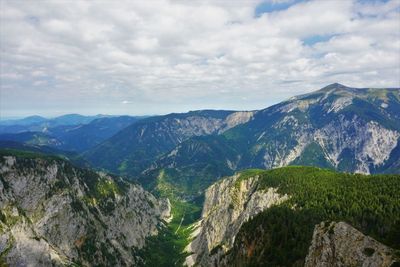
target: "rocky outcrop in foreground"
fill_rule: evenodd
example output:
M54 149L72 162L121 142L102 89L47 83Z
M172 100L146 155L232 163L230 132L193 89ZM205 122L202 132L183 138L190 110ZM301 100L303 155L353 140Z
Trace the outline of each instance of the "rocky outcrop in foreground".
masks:
M305 267L320 267L363 266L380 267L399 266L400 262L394 258L394 250L363 234L345 222L333 222L329 223L323 222L315 226L311 245L305 263Z
M17 266L60 266L74 264L85 266L130 266L135 265L141 261L136 252L145 245L145 238L158 233L158 228L169 215L170 208L168 201L160 201L139 186L124 182L118 178L102 173L98 173L73 167L69 162L56 158L37 156L25 156L21 157L1 155L0 163L0 265Z
M269 188L266 190L258 190L258 175L250 178L242 179L238 173L237 175L224 179L208 188L205 194L205 200L201 220L196 225L192 235L193 241L187 246L186 251L193 254L186 258L185 265L190 266L196 264L200 266L211 266L216 263L218 264L227 251L233 247L235 237L243 223L244 223L257 214L272 206L280 203L288 199L287 195L279 195L276 188Z

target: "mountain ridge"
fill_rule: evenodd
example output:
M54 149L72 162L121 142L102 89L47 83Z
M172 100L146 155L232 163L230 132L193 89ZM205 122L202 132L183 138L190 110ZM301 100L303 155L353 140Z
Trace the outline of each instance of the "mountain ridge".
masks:
M248 168L259 168L268 169L290 165L304 165L328 168L348 172L375 173L400 173L400 118L397 112L400 108L400 89L347 89L344 96L341 91L344 86L336 89L332 85L324 88L325 94L318 91L293 98L254 113L251 119L220 134L189 138L156 159L138 178L142 185L156 184L159 171L175 174L170 183L179 188L191 182L197 187L189 190L204 189L222 176L231 175L236 171Z

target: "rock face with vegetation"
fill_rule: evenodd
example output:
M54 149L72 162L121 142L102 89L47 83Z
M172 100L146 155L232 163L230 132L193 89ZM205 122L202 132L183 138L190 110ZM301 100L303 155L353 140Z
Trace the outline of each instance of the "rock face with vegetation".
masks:
M395 263L394 250L363 234L345 222L333 222L329 223L323 222L316 226L313 234L312 243L305 261L305 267L317 267L340 266L365 266L388 267Z
M28 153L1 152L0 160L0 265L5 264L12 266L54 266L74 264L85 266L122 266L138 264L141 260L137 255L137 251L144 246L146 237L157 234L164 219L168 218L170 209L168 202L158 200L139 186L122 181L120 178L73 167L70 163L58 158Z
M208 188L205 194L205 199L201 221L195 226L195 230L192 236L195 239L190 243L186 249L190 253L194 253L186 258L186 265L191 266L195 263L205 266L211 266L213 262L219 262L222 255L233 247L234 239L242 224L255 215L271 206L287 200L288 196L278 194L275 188L270 188L263 190L257 190L258 184L258 176L247 179L243 179L240 175L236 175L215 184Z
M186 250L193 254L186 258L186 265L205 266L304 266L308 252L307 266L384 266L389 260L398 261L395 250L400 248L400 197L397 191L400 186L399 175L367 175L342 173L310 167L297 167L293 166L269 170L247 170L219 181L207 189L201 220L194 225L192 231L192 241ZM340 221L347 223L332 223L327 233L319 225L314 232L314 227L324 221ZM361 261L365 263L378 263L381 259L383 265L360 265ZM367 255L350 256L351 254L363 252ZM336 264L323 265L326 260L332 261ZM373 236L377 241L363 235ZM341 257L347 257L343 264ZM380 255L387 251L390 255ZM370 253L372 258L366 258ZM322 265L315 265L316 261ZM352 226L360 230L355 230Z

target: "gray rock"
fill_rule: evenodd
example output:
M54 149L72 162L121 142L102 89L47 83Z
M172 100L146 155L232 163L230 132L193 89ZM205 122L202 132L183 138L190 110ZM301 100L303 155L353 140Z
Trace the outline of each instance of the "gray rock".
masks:
M208 188L205 195L205 200L201 219L194 227L192 235L193 241L187 246L186 251L193 254L186 258L185 265L192 266L196 264L200 266L211 266L211 263L220 262L224 254L233 246L235 238L240 229L243 224L257 214L270 207L278 204L288 199L287 195L279 195L276 188L269 188L266 190L257 190L258 184L258 176L242 180L237 180L241 177L239 174L220 181Z
M394 250L378 242L372 238L365 235L348 224L344 222L335 222L327 223L323 222L315 226L312 241L305 263L305 267L344 267L351 266L374 267L382 267L391 266L394 262L399 260L394 255Z
M134 252L144 246L146 237L157 234L159 228L170 215L170 206L169 201L159 200L139 186L122 181L103 173L97 173L76 168L65 161L57 159L7 157L0 158L0 246L1 260L10 266L58 266L75 263L85 266L90 266L95 264L109 266L120 266L133 265L141 260Z

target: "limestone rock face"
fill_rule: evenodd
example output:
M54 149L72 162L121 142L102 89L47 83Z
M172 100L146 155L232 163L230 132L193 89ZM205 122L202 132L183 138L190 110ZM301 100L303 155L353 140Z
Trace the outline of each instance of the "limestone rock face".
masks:
M125 182L116 177L112 177L104 173L98 173L73 167L70 163L60 159L52 158L30 158L10 156L0 157L0 265L4 263L10 266L56 266L74 263L85 266L99 265L108 266L120 266L133 265L141 260L134 252L143 247L147 236L158 234L158 228L169 215L170 210L169 202L158 200L139 186Z
M327 223L323 222L315 226L311 245L305 263L305 267L328 267L363 266L380 267L393 266L394 262L400 263L395 258L393 249L390 248L363 234L345 222L335 222Z
M255 215L272 206L280 203L288 199L288 195L279 195L276 188L269 188L266 190L258 190L258 176L240 180L240 174L219 181L208 188L205 195L205 199L201 221L199 221L192 235L193 241L187 246L186 251L193 253L186 260L185 265L190 266L197 264L200 266L210 266L221 261L223 256L234 244L235 237L243 223L247 221Z
M253 116L255 112L253 111L237 111L239 112L235 112L226 117L223 123L223 126L219 129L218 133L222 133L236 126L247 122L252 119Z

